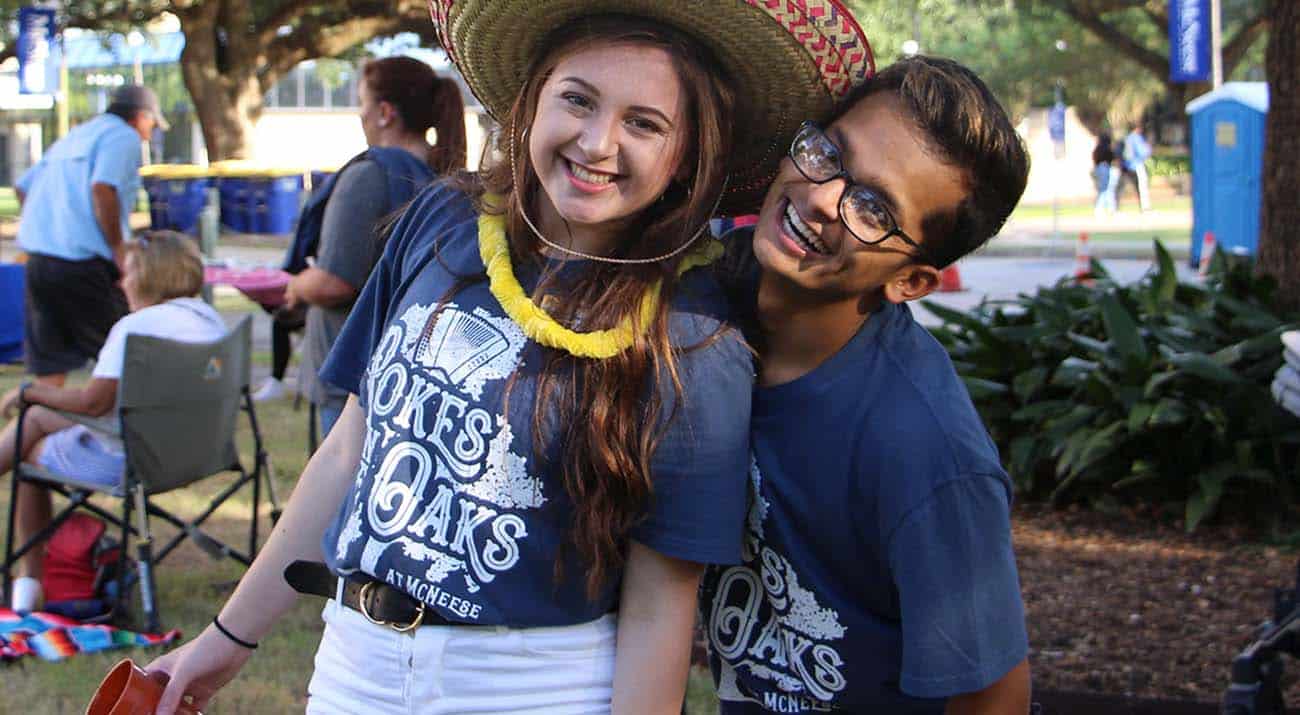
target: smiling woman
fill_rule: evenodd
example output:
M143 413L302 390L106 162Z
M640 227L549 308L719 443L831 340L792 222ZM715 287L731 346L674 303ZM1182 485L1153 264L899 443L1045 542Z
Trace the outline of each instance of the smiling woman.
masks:
M527 150L547 200L541 204L540 226L542 235L569 236L567 248L587 254L608 255L618 250L620 224L663 194L678 167L688 140L678 125L686 123L686 106L669 51L649 45L608 43L564 58L548 73L550 77L541 87ZM636 85L621 80L627 75L642 78Z

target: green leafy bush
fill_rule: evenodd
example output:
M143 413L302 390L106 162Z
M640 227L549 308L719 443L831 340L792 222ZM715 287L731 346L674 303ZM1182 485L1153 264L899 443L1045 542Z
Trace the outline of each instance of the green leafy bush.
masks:
M1295 326L1270 311L1274 282L1253 276L1250 265L1217 253L1205 284L1179 282L1169 253L1156 241L1157 266L1139 282L1125 286L1112 281L1099 262L1092 262L1094 286L1068 280L1010 301L986 302L967 314L926 301L925 306L945 322L933 332L945 344L999 448L1021 496L1059 504L1082 501L1100 507L1139 503L1180 506L1189 532L1218 510L1249 518L1265 513L1276 519L1295 503L1300 422L1274 405L1268 386L1281 361L1280 333Z
M1169 177L1187 175L1191 172L1190 154L1184 153L1157 153L1151 157L1148 164L1149 174L1153 177Z

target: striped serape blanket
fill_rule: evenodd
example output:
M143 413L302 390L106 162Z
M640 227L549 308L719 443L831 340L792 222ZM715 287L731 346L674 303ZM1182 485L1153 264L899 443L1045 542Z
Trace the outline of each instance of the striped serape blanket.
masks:
M0 662L8 663L28 656L35 656L47 661L59 661L79 653L87 653L127 647L152 646L171 643L181 637L181 631L174 629L162 634L147 634L133 632L107 625L83 624L75 620L49 613L33 612L25 615L0 606Z

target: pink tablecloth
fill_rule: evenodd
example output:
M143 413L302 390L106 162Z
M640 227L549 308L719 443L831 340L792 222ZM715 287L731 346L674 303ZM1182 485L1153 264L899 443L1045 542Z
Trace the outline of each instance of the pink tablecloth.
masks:
M283 304L285 291L291 275L283 270L268 268L258 268L242 269L219 266L206 266L205 271L205 282L209 284L233 286L250 299L269 310L277 307Z

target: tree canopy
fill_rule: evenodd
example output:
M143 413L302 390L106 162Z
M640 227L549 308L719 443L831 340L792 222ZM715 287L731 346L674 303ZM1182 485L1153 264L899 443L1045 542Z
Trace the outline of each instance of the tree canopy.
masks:
M278 80L304 60L339 56L376 37L415 31L432 44L433 30L425 0L192 0L63 0L60 7L60 27L122 32L141 28L166 13L176 16L187 41L181 59L182 76L197 111L210 159L249 158L253 125L262 112L264 98ZM19 0L0 0L0 7L12 18Z
M1126 124L1154 108L1177 120L1186 101L1208 89L1208 85L1175 85L1168 81L1167 0L848 0L871 40L879 64L888 64L902 55L904 40L916 39L922 52L953 57L977 70L1016 116L1030 107L1050 104L1057 85L1088 124ZM436 42L424 0L64 0L61 4L61 25L125 33L169 12L179 18L188 43L181 63L214 159L243 155L247 150L246 130L261 112L261 98L300 61L348 53L373 37L413 30L429 44ZM1261 77L1268 0L1222 0L1225 74L1228 78ZM10 18L25 0L0 0L0 11ZM221 128L220 136L209 133L209 125Z
M1208 89L1208 85L1176 86L1169 82L1167 0L882 0L850 0L875 50L878 63L882 66L902 56L904 40L916 39L922 52L952 57L971 67L985 79L1014 115L1030 107L1050 104L1059 82L1069 103L1076 106L1087 122L1121 124L1137 118L1151 105L1160 101L1172 110L1181 111L1181 103ZM1264 0L1223 0L1225 77L1262 69L1264 43L1259 41L1268 26Z

